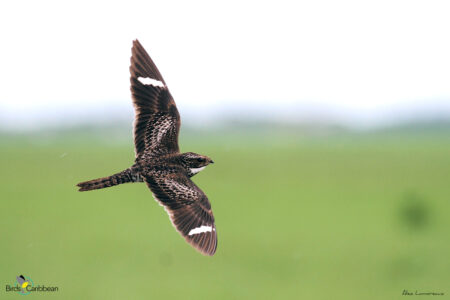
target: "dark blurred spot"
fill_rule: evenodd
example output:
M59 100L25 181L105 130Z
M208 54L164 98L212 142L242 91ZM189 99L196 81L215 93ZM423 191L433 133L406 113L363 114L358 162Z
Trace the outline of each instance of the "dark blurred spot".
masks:
M167 267L172 265L173 261L173 257L171 253L167 252L162 252L159 256L159 262L162 266Z
M401 203L399 211L399 215L401 223L410 230L415 231L420 230L425 228L429 225L430 217L430 210L429 203L422 197L415 193L410 192L405 194Z

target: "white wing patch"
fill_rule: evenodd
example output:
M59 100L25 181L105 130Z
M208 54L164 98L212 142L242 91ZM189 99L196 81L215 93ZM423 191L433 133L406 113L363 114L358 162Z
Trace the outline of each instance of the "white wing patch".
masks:
M148 77L139 77L137 78L142 84L147 85L152 85L156 87L165 87L164 83L158 80L153 79Z
M192 168L190 169L193 174L197 174L198 173L204 169L205 169L205 165L204 167L196 168Z
M190 236L191 235L198 234L206 232L213 232L211 231L216 230L211 226L206 226L202 225L202 226L194 228L195 229L189 230L191 231L187 234Z

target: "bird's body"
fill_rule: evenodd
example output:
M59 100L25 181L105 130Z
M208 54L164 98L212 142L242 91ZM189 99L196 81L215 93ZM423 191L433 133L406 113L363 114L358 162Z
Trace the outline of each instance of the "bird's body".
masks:
M202 170L209 164L213 162L209 157L190 152L180 154L178 144L178 136L180 125L180 117L174 101L161 75L153 62L137 39L133 44L130 70L131 76L131 88L135 110L134 134L135 150L136 155L134 164L128 169L110 176L79 183L80 191L86 191L104 188L124 183L145 182L152 192L156 200L165 207L174 226L185 239L198 250L204 254L211 255L215 253L217 245L217 235L214 220L209 201L205 194L189 179Z

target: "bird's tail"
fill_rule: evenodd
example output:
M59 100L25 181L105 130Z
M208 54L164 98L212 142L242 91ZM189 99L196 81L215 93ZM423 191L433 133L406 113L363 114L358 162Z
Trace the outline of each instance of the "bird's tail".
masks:
M88 181L82 182L77 184L78 187L80 187L79 191L87 191L109 187L125 183L132 182L143 182L142 178L139 173L135 172L130 168L123 171L113 175L106 177L95 179Z

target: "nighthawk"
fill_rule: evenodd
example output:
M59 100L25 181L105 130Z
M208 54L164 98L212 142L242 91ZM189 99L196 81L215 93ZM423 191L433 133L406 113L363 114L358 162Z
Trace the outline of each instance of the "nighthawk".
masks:
M174 227L190 244L203 254L208 255L214 255L217 245L217 236L215 223L209 200L202 190L193 183L191 177L213 162L209 157L191 152L180 153L178 143L178 137L180 126L180 116L175 103L162 76L154 63L139 41L133 41L130 71L131 90L135 114L134 126L135 161L131 167L121 172L110 176L79 183L80 191L87 191L109 187L125 183L145 182L150 189L154 197L166 210Z

